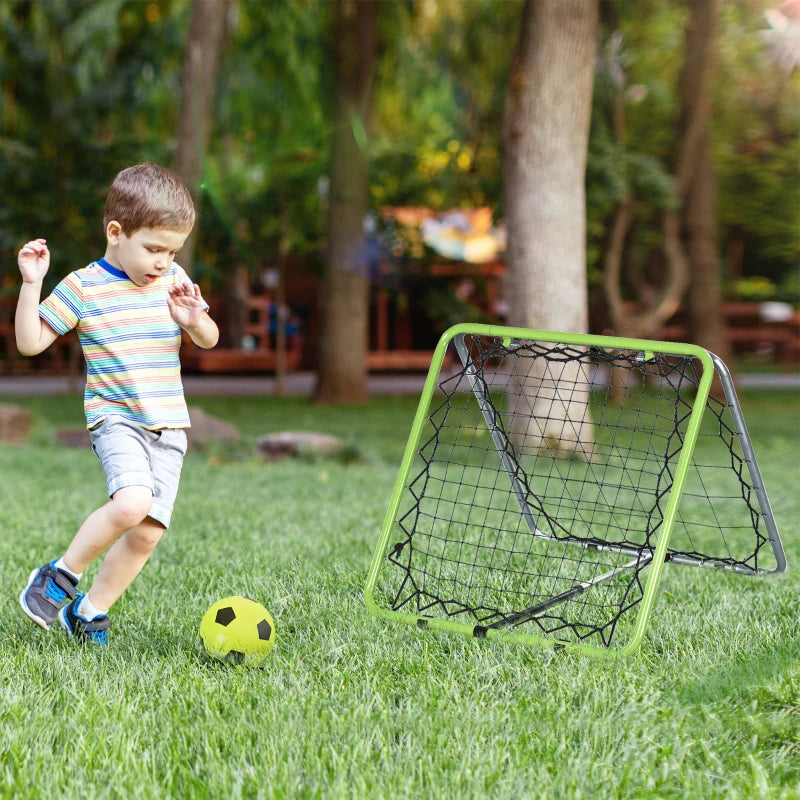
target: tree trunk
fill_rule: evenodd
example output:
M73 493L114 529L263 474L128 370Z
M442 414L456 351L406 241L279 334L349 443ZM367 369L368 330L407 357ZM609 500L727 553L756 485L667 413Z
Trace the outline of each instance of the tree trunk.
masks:
M367 398L368 279L363 264L363 222L367 209L367 137L370 125L372 85L376 56L376 3L372 0L336 0L334 7L333 67L334 71L333 114L328 222L328 249L323 286L323 319L318 377L313 399L318 403L364 402Z
M688 297L690 339L729 361L729 352L722 301L722 277L717 234L716 191L711 155L709 125L711 114L711 87L715 65L716 35L719 0L690 0L691 16L686 33L686 50L680 83L681 111L681 134L683 138L683 162L679 178L682 203L682 229L691 275Z
M671 210L665 211L663 219L664 250L667 268L662 284L648 306L631 312L624 308L620 285L622 253L626 234L632 222L634 205L632 198L628 197L616 210L604 258L604 289L615 335L629 338L653 338L660 326L677 311L689 281L689 266L680 238L678 213ZM609 400L616 405L625 402L632 376L629 372L619 369L610 371Z
M289 319L289 311L286 301L285 281L286 277L286 260L289 247L289 241L284 222L278 248L278 262L277 266L278 280L275 295L275 317L276 325L275 348L275 385L274 392L275 396L282 397L286 395L287 359L287 334L286 329Z
M201 198L200 189L203 173L203 163L212 124L217 68L227 41L227 19L232 0L192 0L191 13L183 72L181 107L179 119L177 147L174 160L174 168L187 185L199 211ZM197 233L197 225L184 244L179 259L184 269L190 273L192 269Z
M243 344L246 326L249 321L249 312L247 304L251 296L249 272L246 266L238 266L229 269L221 291L224 308L222 313L224 321L225 333L224 345L233 348L241 348Z
M620 264L625 234L631 222L633 205L631 197L617 209L606 251L604 285L615 333L626 337L653 338L662 324L674 314L688 287L689 340L698 343L727 360L729 354L722 303L722 281L716 231L716 206L708 127L710 118L715 29L719 0L691 0L691 17L686 33L686 49L680 83L681 113L676 139L674 173L677 210L664 211L664 247L667 263L667 271L657 296L648 306L632 313L623 309L620 285ZM611 384L611 400L620 400L624 398L625 386ZM621 125L616 133L618 139L623 140L624 131ZM718 394L721 388L717 380L712 391Z
M504 172L508 239L509 319L512 325L559 331L584 332L589 328L585 255L585 172L592 98L598 22L597 0L526 0L522 17L520 38L512 65L506 99L504 127ZM591 454L592 431L588 405L588 390L576 391L572 384L577 376L577 364L560 364L557 379L547 380L542 369L533 374L516 376L517 386L509 401L517 411L512 420L512 439L538 450L556 439L564 451Z

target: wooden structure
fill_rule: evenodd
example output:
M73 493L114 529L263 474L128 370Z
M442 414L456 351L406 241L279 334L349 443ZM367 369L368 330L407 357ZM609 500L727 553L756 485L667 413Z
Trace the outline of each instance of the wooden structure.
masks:
M243 331L248 342L252 343L252 347L217 347L210 349L203 349L197 346L185 334L181 352L182 369L188 372L232 373L255 372L275 372L277 364L277 357L270 328L270 309L272 305L272 298L268 295L253 295L246 302L246 320ZM286 369L292 371L298 369L300 364L301 352L296 342L287 342Z
M379 286L372 289L370 302L371 330L370 348L367 357L368 371L424 371L429 368L433 352L433 345L428 349L414 349L412 345L413 323L413 308L408 307L400 311L397 301L387 290ZM477 264L455 261L433 262L426 274L433 277L440 277L452 282L467 280L480 282L484 290L481 294L481 310L488 319L494 319L496 306L501 296L500 283L505 273L505 266L499 262Z
M65 335L58 337L48 349L34 357L23 357L17 350L14 326L14 319L17 297L0 298L0 374L11 375L15 374L72 375L76 377L83 372L83 360L79 341L76 333L72 331Z
M247 320L244 331L252 348L217 347L210 350L199 349L185 336L181 354L183 369L188 372L215 373L259 373L274 372L276 368L274 334L270 332L270 295L257 295L247 300ZM397 296L380 287L373 287L371 294L371 338L367 364L370 371L423 371L429 368L433 349L413 349L413 309L399 307ZM784 321L770 321L762 316L762 304L749 302L729 302L724 304L728 339L734 352L738 355L763 351L773 361L787 369L800 365L800 311ZM23 357L17 352L13 322L17 297L0 299L0 375L29 374L55 374L81 376L84 366L77 335L73 332L58 338L44 353L32 358ZM431 266L431 274L456 279L467 277L485 280L484 293L487 317L492 320L504 267L499 264L477 265L448 262ZM652 338L686 342L688 338L685 309L681 308ZM299 336L289 337L286 357L287 369L291 371L305 366ZM317 332L313 311L304 326L304 333L314 339Z
M757 352L763 350L771 353L774 361L780 365L789 367L800 362L800 312L796 311L787 319L779 321L772 321L765 319L762 310L762 304L758 303L737 301L723 303L723 311L726 321L726 336L733 352L738 355ZM654 338L670 341L689 342L685 307L681 306L673 317L669 319Z

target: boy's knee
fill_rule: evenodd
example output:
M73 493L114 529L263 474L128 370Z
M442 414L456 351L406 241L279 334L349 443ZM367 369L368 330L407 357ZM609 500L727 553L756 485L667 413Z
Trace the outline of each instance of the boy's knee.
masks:
M143 524L129 531L126 535L129 545L138 552L147 553L151 552L159 542L164 532L164 528L154 522L153 524Z
M111 502L111 512L115 521L122 530L127 530L137 525L145 519L151 507L153 496L151 490L146 487L133 486L120 489L114 495Z

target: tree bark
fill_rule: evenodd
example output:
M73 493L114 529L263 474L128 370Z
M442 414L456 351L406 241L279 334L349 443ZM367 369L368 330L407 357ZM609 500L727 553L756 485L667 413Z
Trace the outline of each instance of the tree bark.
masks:
M711 152L709 126L712 111L711 88L715 66L716 41L719 0L690 0L691 16L686 33L686 50L680 82L681 112L680 128L683 139L679 180L682 203L682 231L691 274L688 296L688 320L691 340L715 353L727 362L730 355L723 307L722 278L717 229L716 191Z
M587 332L588 312L585 252L585 173L593 88L598 20L597 0L526 0L522 14L520 38L511 67L504 120L504 171L508 241L507 258L509 277L509 321L516 326L568 332ZM546 366L537 361L531 374L517 376L512 398L512 436L520 446L551 449L554 440L562 451L591 454L592 430L588 404L588 389L576 391L577 364L560 364L557 377L545 377Z
M368 277L363 262L364 244L363 223L367 208L367 182L368 158L366 150L371 118L372 85L376 58L376 3L372 0L336 0L334 7L333 67L334 71L333 114L328 222L328 249L323 286L323 316L319 370L313 400L320 403L364 402L367 398Z
M201 198L200 187L203 174L203 165L212 123L217 69L228 38L227 23L231 0L192 0L191 13L183 72L181 107L179 119L177 148L174 159L174 168L190 190L196 206L199 211ZM191 272L196 244L197 230L196 225L181 250L180 261L186 272Z

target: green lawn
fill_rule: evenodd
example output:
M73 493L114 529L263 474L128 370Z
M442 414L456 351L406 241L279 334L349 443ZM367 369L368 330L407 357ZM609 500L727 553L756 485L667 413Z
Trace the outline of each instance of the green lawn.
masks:
M800 402L793 392L742 393L743 406L789 561L789 572L776 578L754 580L732 574L667 566L642 647L628 660L598 660L417 629L372 618L363 604L363 586L415 409L413 399L379 398L365 408L317 409L300 400L203 398L195 404L238 425L249 445L263 432L307 428L343 436L362 457L353 462L290 460L268 465L247 456L247 446L189 454L172 526L142 574L114 609L109 651L80 648L58 631L38 630L19 610L16 598L32 568L62 553L81 520L104 500L104 477L92 452L54 446L53 428L81 425L81 404L78 398L6 399L32 407L38 423L26 447L0 446L3 492L0 554L8 612L0 625L0 797L140 798L451 798L800 798L800 559ZM276 620L277 642L264 667L247 671L207 661L199 648L198 625L211 602L234 592L260 599Z

